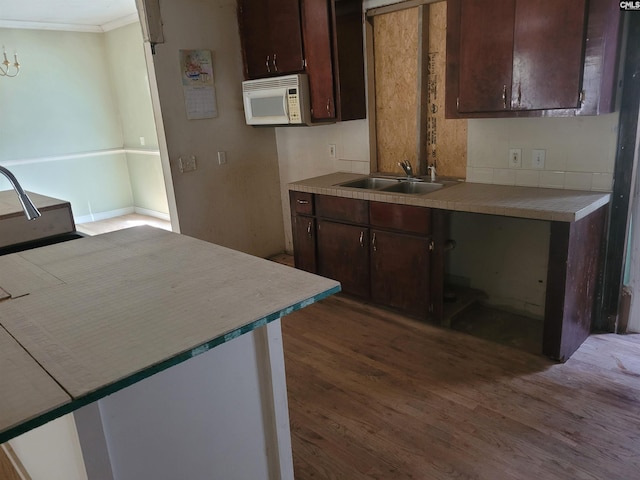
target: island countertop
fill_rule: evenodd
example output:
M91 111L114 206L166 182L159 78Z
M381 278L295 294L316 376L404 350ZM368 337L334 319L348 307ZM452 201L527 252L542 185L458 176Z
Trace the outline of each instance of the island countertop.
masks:
M0 339L2 362L0 366L0 443L208 350L338 291L340 283L189 237L149 227L136 227L93 237L89 237L0 257Z
M610 194L605 192L582 191L460 182L423 195L411 195L345 187L339 184L366 176L359 174L340 172L293 182L288 185L289 190L391 203L421 206L456 211L497 215L551 221L574 222L587 216L610 201Z

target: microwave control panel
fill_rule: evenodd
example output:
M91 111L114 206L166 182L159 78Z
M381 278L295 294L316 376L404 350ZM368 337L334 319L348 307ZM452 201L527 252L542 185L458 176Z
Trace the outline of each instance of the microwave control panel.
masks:
M288 89L287 96L288 101L289 117L290 123L294 124L297 123L301 123L301 111L299 97L297 88Z

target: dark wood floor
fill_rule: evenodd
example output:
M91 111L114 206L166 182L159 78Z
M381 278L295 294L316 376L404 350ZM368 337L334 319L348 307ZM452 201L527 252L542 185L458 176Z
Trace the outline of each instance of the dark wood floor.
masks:
M337 295L282 319L296 479L446 479L625 480L640 479L640 336L593 335L566 364L556 364L542 357L451 330L426 325Z

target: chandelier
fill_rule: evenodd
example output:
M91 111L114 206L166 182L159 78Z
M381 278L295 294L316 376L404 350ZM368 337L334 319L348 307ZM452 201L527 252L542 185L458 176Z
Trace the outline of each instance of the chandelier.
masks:
M14 52L14 62L12 63L8 61L6 51L3 45L3 52L4 60L0 64L0 76L7 77L14 77L18 75L20 69L20 65L17 58L17 54Z

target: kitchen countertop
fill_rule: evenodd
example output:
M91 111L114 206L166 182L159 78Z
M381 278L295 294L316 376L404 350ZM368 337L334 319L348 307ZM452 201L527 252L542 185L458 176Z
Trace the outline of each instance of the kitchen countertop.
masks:
M75 232L75 225L70 202L30 192L26 192L43 216L31 221L27 220L17 194L14 190L0 191L0 248L56 235Z
M0 298L0 444L20 434L235 338L338 291L339 283L276 263L182 235L145 226L89 237L0 257Z
M587 216L610 201L610 194L605 192L596 192L530 187L510 186L461 182L452 186L448 186L427 194L419 195L411 195L344 187L338 184L365 177L360 174L338 172L295 182L288 184L290 190L303 192L409 205L414 205L456 211L497 215L551 221L574 222Z
M11 217L18 217L25 216L17 194L14 190L6 190L4 191L0 191L0 219ZM33 202L41 212L57 208L70 208L70 202L30 192L26 192Z

